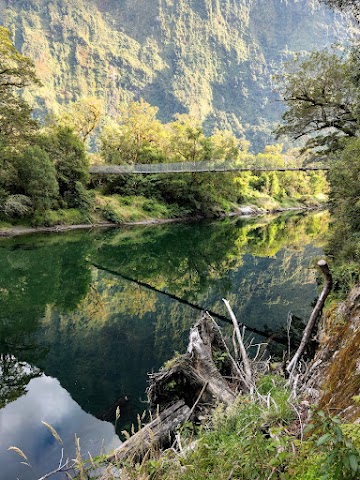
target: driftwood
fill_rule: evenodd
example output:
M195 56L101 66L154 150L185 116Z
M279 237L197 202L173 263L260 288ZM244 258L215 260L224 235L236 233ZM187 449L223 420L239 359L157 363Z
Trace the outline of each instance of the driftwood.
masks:
M249 360L237 320L228 301L223 299L234 326L234 350L238 350L241 356L240 364L233 358L217 324L208 313L204 313L191 330L187 353L174 359L159 372L150 375L150 385L147 392L149 403L154 419L126 441L107 459L112 462L126 460L139 462L147 455L171 444L178 426L188 420L195 422L200 421L216 404L221 403L227 406L233 403L239 390L252 391L254 387L253 371L256 367L256 361ZM294 371L310 339L315 324L321 312L332 285L332 278L325 260L317 263L325 278L324 287L304 331L300 345L287 368L290 373ZM221 358L221 373L213 358ZM231 384L224 378L236 379Z
M196 401L202 389L206 386L203 392L201 402L197 402L201 411L204 405L213 405L218 402L228 405L234 401L236 395L218 369L213 359L213 352L217 349L223 352L224 348L222 341L212 319L205 313L191 330L187 354L181 356L174 361L170 368L164 369L158 373L151 375L151 382L148 392L148 398L151 408L165 407L175 399L183 399L191 408Z
M287 371L291 374L295 371L297 364L302 356L305 349L309 342L315 325L317 320L321 314L323 308L326 300L331 290L333 281L332 280L332 276L327 263L325 260L320 260L318 263L318 267L319 267L325 279L324 286L307 324L304 330L302 338L299 346L291 361L289 363L287 367Z
M238 321L227 299L222 299L230 315L234 328L234 333L238 343L241 355L242 362L244 370L244 376L243 376L246 387L249 391L252 390L253 384L253 377L249 359L243 340L240 330L239 326Z
M159 372L150 375L150 385L148 389L148 399L151 410L155 419L144 427L120 446L108 459L110 462L127 460L139 462L147 453L170 445L178 426L188 420L197 421L213 407L218 403L231 404L236 398L235 388L231 388L216 366L213 357L214 350L220 353L225 352L223 340L219 332L219 328L210 316L204 313L200 319L191 330L187 353L176 358ZM229 373L231 373L231 363L229 359Z
M182 399L162 412L153 420L122 444L107 460L113 462L123 461L127 459L134 461L138 461L142 459L149 450L153 450L162 446L171 441L171 433L181 424L186 421L190 413L190 409Z

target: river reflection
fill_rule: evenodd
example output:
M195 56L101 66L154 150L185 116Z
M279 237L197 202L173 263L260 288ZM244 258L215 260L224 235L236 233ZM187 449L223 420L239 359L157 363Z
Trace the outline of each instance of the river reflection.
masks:
M10 443L22 448L43 475L49 467L41 453L48 446L40 435L49 435L41 421L54 422L69 443L73 444L74 427L77 434L96 449L104 437L108 446L114 441L114 427L104 421L114 421L117 405L121 412L119 430L129 429L137 414L146 408L145 397L147 373L158 368L177 351L182 351L186 345L189 329L200 313L188 303L225 315L222 297L228 298L238 318L250 326L262 330L275 331L285 325L289 312L306 319L316 292L314 270L308 267L320 253L328 225L328 214L316 213L249 220L227 219L222 221L130 228L117 230L29 236L0 241L0 353L2 361L0 368L1 435L0 464L7 464L6 476L0 469L0 479L35 479L34 471L17 471L19 462L14 452L5 452ZM31 418L32 428L23 418ZM27 413L36 409L35 416Z
M62 446L54 437L48 428L40 422L45 421L55 429L64 443L64 458L75 458L75 434L81 438L81 448L83 452L90 452L94 455L110 450L120 445L120 440L115 434L112 424L98 420L81 409L56 379L45 376L31 380L27 387L27 393L0 412L0 449L1 469L0 478L8 480L18 478L39 478L46 472L54 471L60 462ZM17 455L12 451L7 451L8 446L13 444L25 452L30 462L30 466L19 463L22 458L13 458ZM56 478L65 478L60 475Z

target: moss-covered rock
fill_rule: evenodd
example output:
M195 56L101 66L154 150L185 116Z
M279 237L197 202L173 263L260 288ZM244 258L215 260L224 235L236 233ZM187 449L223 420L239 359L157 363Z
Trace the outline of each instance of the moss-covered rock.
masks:
M320 408L332 415L336 414L351 422L360 422L360 404L357 398L360 393L360 286L352 290L347 300L339 305L330 307L324 317L320 348L313 362L321 362L316 374L311 380L310 386L320 385L320 395L319 402Z

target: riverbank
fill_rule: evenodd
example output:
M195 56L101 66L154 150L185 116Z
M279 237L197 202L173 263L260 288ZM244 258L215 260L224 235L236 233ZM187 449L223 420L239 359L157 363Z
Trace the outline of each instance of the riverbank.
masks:
M273 209L268 209L260 208L255 205L246 205L240 206L235 210L212 217L203 215L188 216L184 216L173 218L147 218L143 220L134 221L114 222L94 221L94 223L64 224L49 226L42 226L10 225L3 227L0 226L0 238L10 237L38 233L59 233L67 231L78 230L112 228L117 228L125 226L148 225L157 225L170 223L195 221L207 218L220 218L233 217L237 216L246 218L277 213L290 212L308 211L326 208L326 203L318 203L311 206L300 205L292 207L282 207L278 206Z
M218 406L200 429L194 424L179 429L171 449L161 453L156 449L148 449L146 461L137 463L135 456L120 464L126 479L147 478L162 480L199 480L204 478L222 480L233 478L259 479L272 478L291 479L358 479L360 472L359 378L358 365L359 361L358 346L360 310L359 304L360 286L354 288L345 302L329 306L322 317L320 329L320 343L314 359L308 366L305 373L285 379L283 375L270 373L272 364L260 361L252 361L251 369L256 379L256 388L247 395L230 385L230 392L237 393L236 400ZM220 363L218 351L213 357L219 369L226 369L226 363L234 362L228 349ZM178 357L166 365L158 375L162 378L182 360ZM120 446L118 459L115 453L111 458L115 469L119 468L121 456L126 449ZM191 412L198 406L199 400L208 384L206 382ZM217 348L223 343L223 338L217 342ZM233 383L236 376L233 372L230 378ZM104 476L109 480L114 477Z

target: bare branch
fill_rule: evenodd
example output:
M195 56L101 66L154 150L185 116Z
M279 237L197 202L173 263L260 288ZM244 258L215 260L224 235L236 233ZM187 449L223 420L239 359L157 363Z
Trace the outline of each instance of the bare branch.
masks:
M321 260L317 263L325 279L324 287L321 293L310 317L305 329L304 330L300 345L298 349L290 362L287 367L287 371L290 373L294 372L295 368L305 349L310 340L313 329L318 318L324 306L326 299L330 292L332 287L332 276L327 263L325 260Z
M239 345L241 355L245 373L245 379L247 387L251 390L253 385L252 374L250 363L243 341L240 331L239 325L235 315L227 299L222 299L230 315L234 328Z

